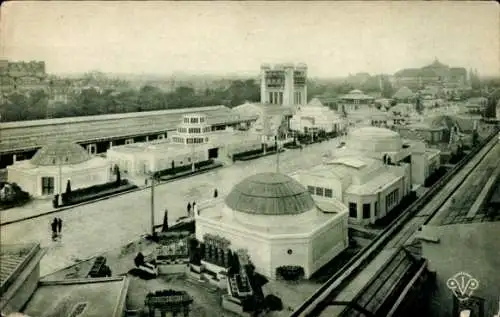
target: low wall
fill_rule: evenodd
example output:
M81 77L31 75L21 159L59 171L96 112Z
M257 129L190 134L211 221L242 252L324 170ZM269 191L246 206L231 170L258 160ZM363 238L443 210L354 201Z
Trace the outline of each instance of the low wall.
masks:
M244 317L251 317L251 314L243 311L243 307L235 302L231 297L230 295L226 294L222 295L222 307L227 310Z
M158 267L158 272L160 275L179 274L186 274L189 269L189 265L183 264L159 264Z

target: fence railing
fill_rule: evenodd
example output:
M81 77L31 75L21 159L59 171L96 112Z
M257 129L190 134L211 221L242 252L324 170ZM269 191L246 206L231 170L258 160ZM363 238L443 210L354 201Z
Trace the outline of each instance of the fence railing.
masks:
M312 311L311 307L317 299L328 293L327 298L329 298L339 286L344 285L352 275L358 272L371 260L375 257L388 240L394 236L414 215L417 211L431 200L457 172L475 156L486 146L491 145L496 143L489 144L497 135L498 129L492 134L478 146L477 146L453 168L445 174L443 178L434 184L428 192L414 202L404 211L383 231L377 237L358 253L345 265L300 306L290 316L295 317L301 316ZM426 225L435 214L439 208L438 208L431 214L430 214L425 222ZM326 301L324 297L320 302Z

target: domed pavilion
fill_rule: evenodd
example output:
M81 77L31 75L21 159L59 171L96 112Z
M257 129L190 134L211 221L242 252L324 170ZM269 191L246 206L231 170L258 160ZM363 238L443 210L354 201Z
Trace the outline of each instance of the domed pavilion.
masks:
M34 197L42 198L49 197L64 192L69 181L72 190L91 186L109 181L111 172L110 165L105 158L92 156L81 146L75 143L61 142L48 144L37 151L37 153L29 160L19 161L8 167L8 178L9 182L15 182L24 190L28 192Z
M217 199L201 205L196 220L196 238L202 242L205 235L217 235L229 240L231 250L246 249L251 260L258 272L270 278L275 278L276 269L281 266L291 265L303 267L306 279L346 248L348 244L347 225L347 209L341 202L316 200L307 189L291 177L277 173L261 173L249 177L238 183L226 197Z

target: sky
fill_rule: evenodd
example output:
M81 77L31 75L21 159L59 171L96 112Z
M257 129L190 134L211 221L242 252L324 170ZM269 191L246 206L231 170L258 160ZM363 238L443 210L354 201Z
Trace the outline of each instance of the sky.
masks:
M500 75L500 6L494 2L315 2L99 2L19 1L4 3L1 8L0 25L0 58L12 60L44 60L48 73L79 73L94 70L105 72L167 75L180 72L194 74L258 74L261 63L308 63L310 77L338 77L357 72L382 73L393 73L403 68L419 67L432 63L436 57L442 62L453 67L475 68L483 75Z

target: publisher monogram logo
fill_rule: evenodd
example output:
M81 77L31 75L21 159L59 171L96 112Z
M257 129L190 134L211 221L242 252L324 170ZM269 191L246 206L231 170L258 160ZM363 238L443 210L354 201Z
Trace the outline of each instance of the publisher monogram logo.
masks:
M464 301L470 298L475 290L479 287L479 281L471 276L470 274L463 272L459 272L447 280L447 287L452 291L459 301Z

